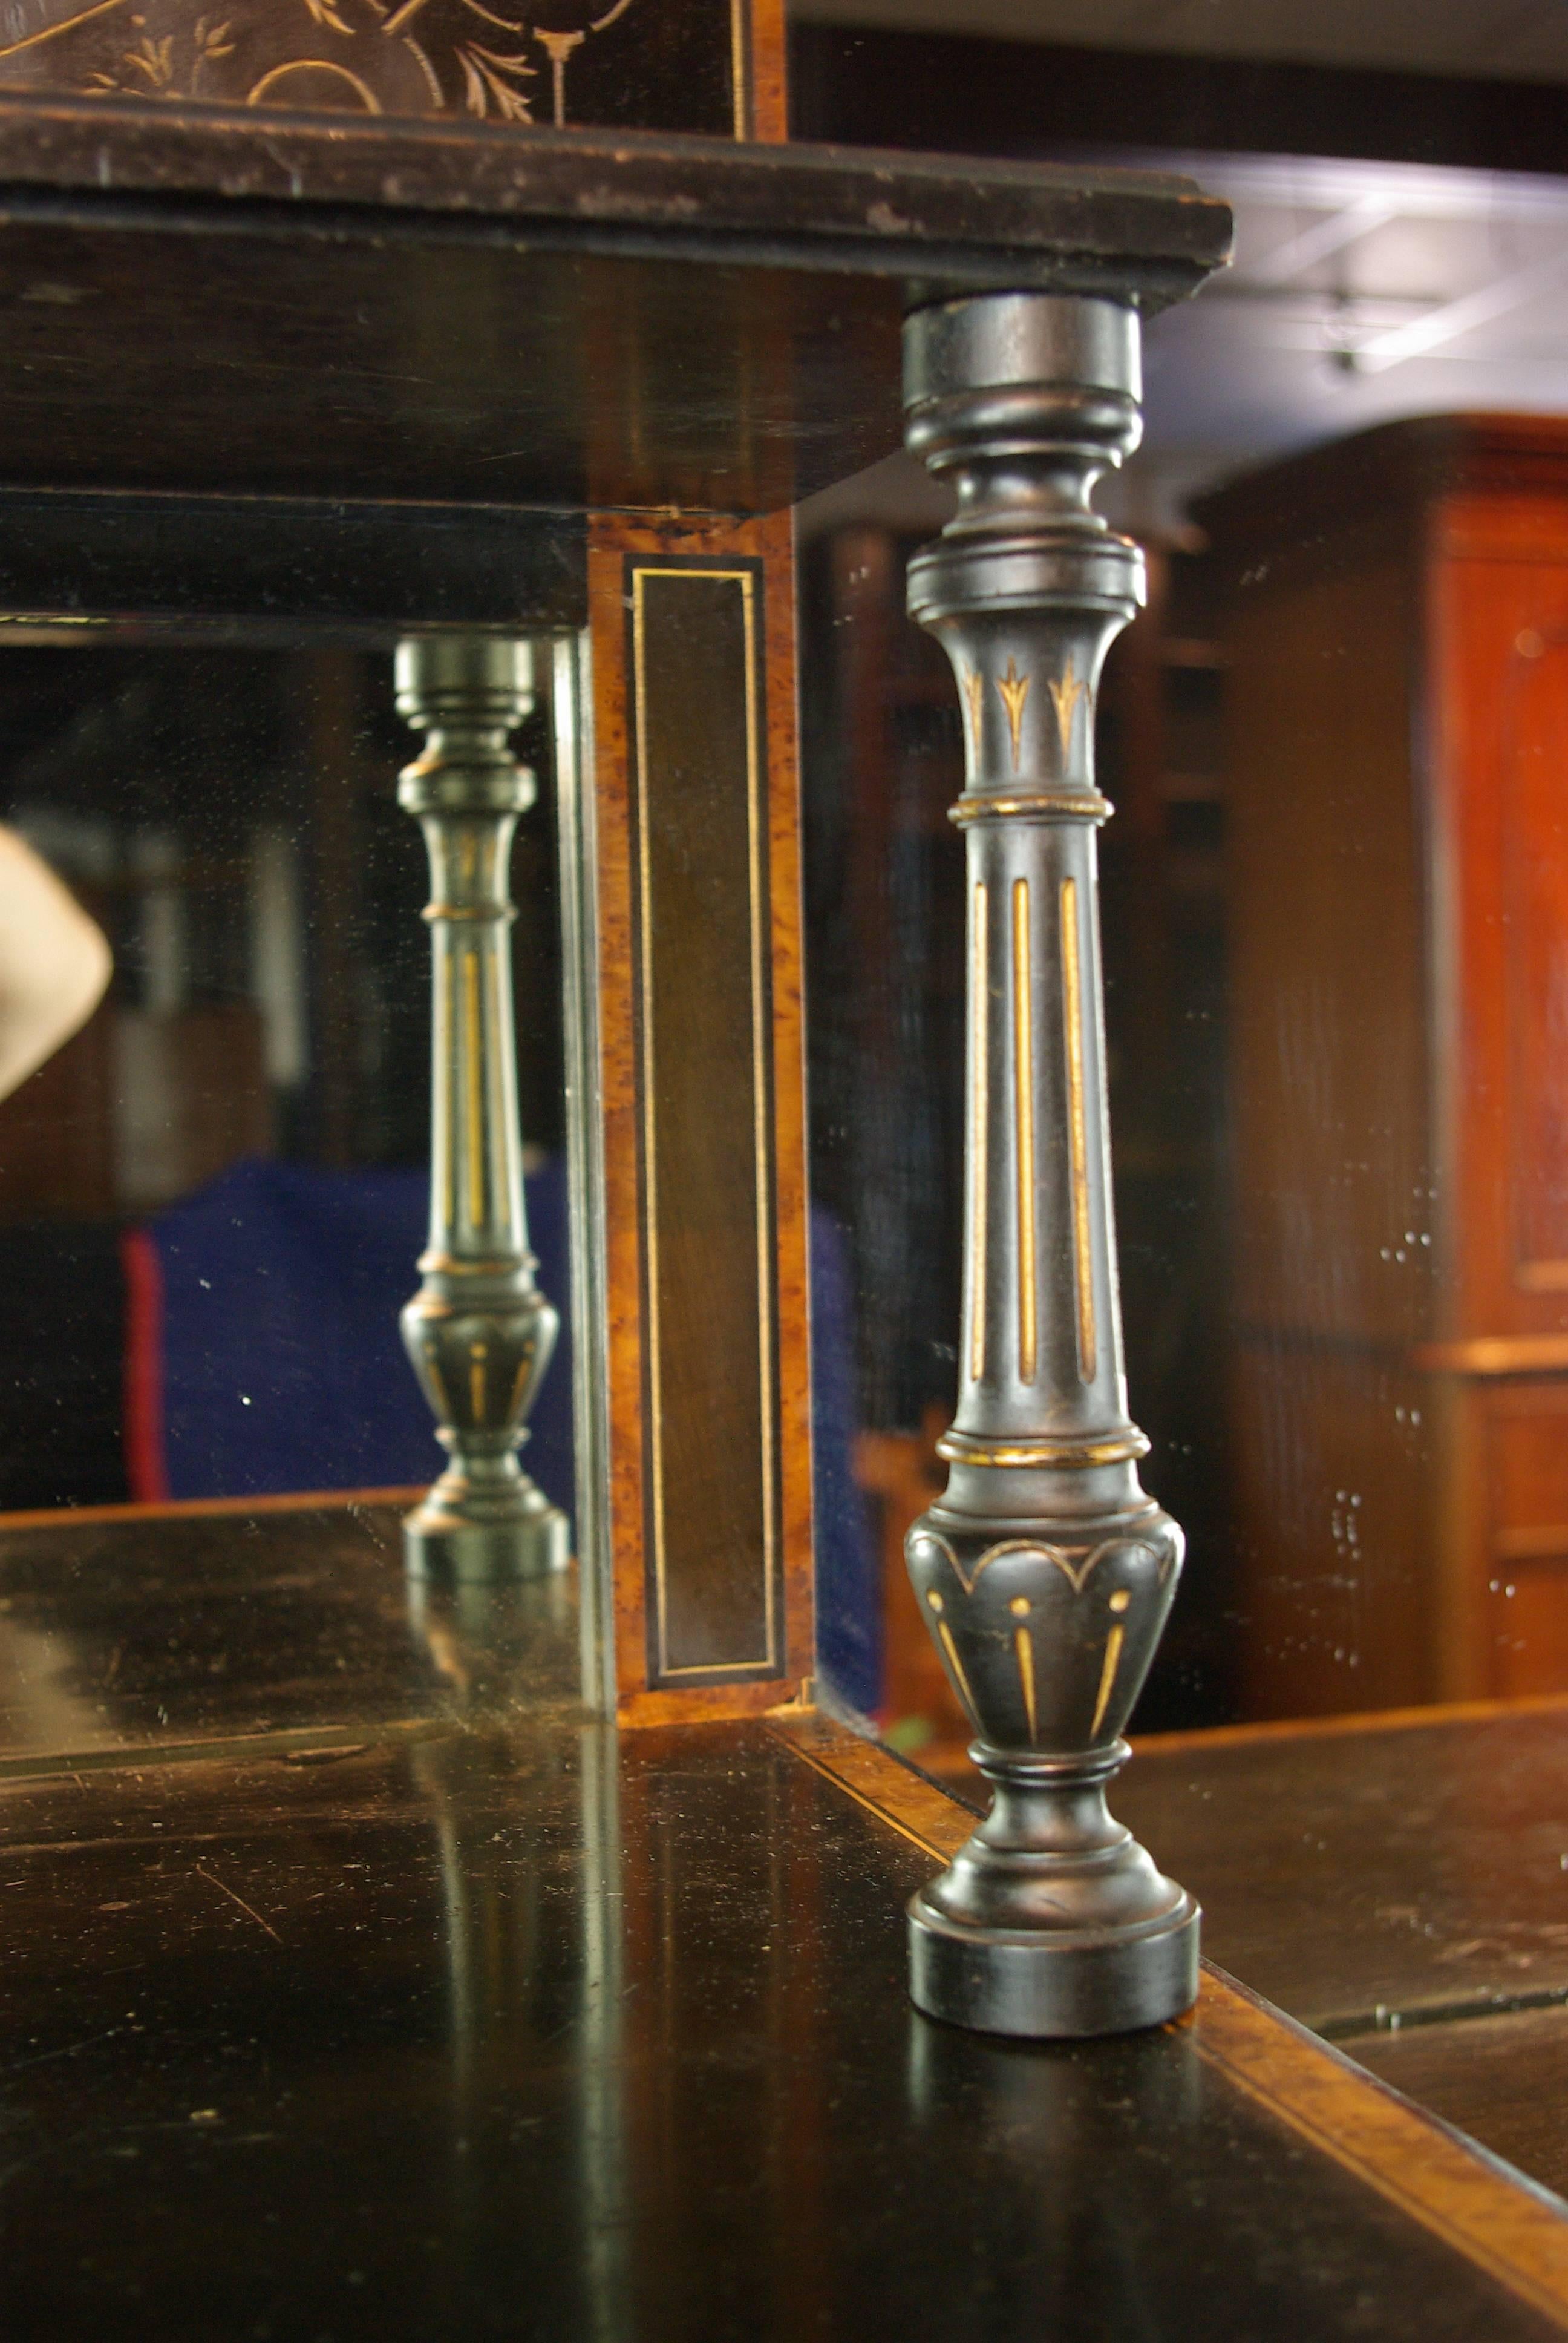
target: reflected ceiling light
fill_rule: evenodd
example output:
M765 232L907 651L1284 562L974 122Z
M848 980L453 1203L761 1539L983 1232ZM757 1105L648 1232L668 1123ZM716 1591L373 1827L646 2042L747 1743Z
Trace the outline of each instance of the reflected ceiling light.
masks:
M1282 284L1351 245L1397 216L1395 207L1382 196L1366 196L1287 239L1259 261L1249 265L1243 272L1250 282L1260 285Z
M1431 351L1518 307L1568 278L1568 248L1563 248L1406 323L1373 336L1362 344L1357 354L1358 371L1379 372Z

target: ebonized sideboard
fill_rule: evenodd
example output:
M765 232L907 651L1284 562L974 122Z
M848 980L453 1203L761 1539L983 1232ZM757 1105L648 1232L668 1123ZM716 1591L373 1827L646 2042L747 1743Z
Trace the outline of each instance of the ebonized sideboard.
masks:
M0 1772L6 2109L7 2318L15 2336L950 2334L1544 2336L1568 2324L1568 2225L1549 2201L1211 1968L1193 2012L1120 2039L1019 2045L932 2023L909 2004L901 1906L960 1846L973 1817L812 1703L789 508L899 444L899 339L907 308L1003 319L990 354L933 337L916 372L926 449L961 444L976 501L1029 536L1028 642L1063 656L1032 688L1024 636L963 653L976 870L1007 899L1009 1101L971 1222L970 1398L953 1473L1011 1493L1039 1535L1058 1499L1102 1536L1006 1578L1008 1665L979 1694L1025 1775L1046 1715L1097 1781L1125 1754L1116 1735L1174 1584L1174 1526L1127 1540L1141 1442L1121 1398L1097 1052L1088 639L1131 606L1132 549L1088 550L1091 474L1136 429L1134 305L1151 317L1224 258L1229 219L1182 181L853 156L643 132L282 111L265 65L236 103L136 105L97 55L113 87L0 97L1 618L25 628L353 634L387 646L439 633L549 639L571 809L583 1453L579 1581L411 1578L398 1540L404 1493L7 1525L0 1541L8 1747ZM680 1345L654 1159L690 1128L688 1094L658 1084L695 1033L749 1051L753 1149L680 1160L749 1233L704 1285L705 1338ZM706 830L678 828L683 776L723 779L729 957L649 950L649 922ZM1059 377L1030 341L1025 461L1010 470L973 395L1016 380L1015 322L1084 360ZM960 1694L978 1666L937 1546L923 1591ZM711 1360L758 1360L727 1443L705 1442ZM1060 1641L1031 1641L1056 1574L1108 1599ZM740 959L746 1018L703 1027L704 986ZM705 734L659 684L710 672ZM930 572L933 621L958 608L959 542ZM661 588L721 614L693 643ZM578 65L546 50L563 117ZM1065 1058L1031 1040L1037 1001ZM202 20L216 75L228 27ZM149 25L144 75L175 36Z

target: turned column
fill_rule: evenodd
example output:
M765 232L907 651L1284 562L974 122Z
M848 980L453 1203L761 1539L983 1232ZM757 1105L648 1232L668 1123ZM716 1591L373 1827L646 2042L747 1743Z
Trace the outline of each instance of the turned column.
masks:
M507 737L533 706L533 656L528 643L474 636L408 639L397 648L397 709L427 739L422 755L400 775L399 803L419 820L428 849L432 899L426 910L432 943L432 1100L430 1220L421 1289L402 1312L402 1337L451 1461L421 1505L405 1520L405 1552L411 1571L468 1579L540 1576L567 1564L568 1523L521 1470L517 1454L530 1405L556 1341L558 1315L535 1285L523 1199L509 938L508 864L517 819L534 800L534 777L511 756Z
M1131 308L1103 298L1017 293L964 298L914 312L904 328L908 445L958 489L958 515L909 571L910 614L941 640L955 669L967 743L966 787L951 815L965 835L968 861L968 1035L964 1306L957 1420L939 1446L950 1469L945 1495L911 1528L906 1552L914 1589L954 1690L978 1733L972 1755L994 1786L990 1813L950 1866L910 1905L912 1997L929 2014L1001 2034L1062 2036L1122 2030L1170 2019L1195 1997L1199 1911L1105 1809L1105 1785L1130 1755L1121 1736L1171 1604L1183 1550L1181 1530L1141 1488L1136 1464L1149 1444L1129 1418L1122 1366L1106 1102L1096 875L1096 828L1111 811L1093 781L1093 703L1105 650L1143 598L1141 554L1091 509L1093 486L1139 439L1139 319Z

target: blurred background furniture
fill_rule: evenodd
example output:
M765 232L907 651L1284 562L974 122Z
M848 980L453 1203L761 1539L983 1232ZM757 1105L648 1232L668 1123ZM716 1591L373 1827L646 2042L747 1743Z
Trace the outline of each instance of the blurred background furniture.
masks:
M1568 747L1568 429L1552 418L1457 417L1395 424L1242 478L1199 506L1222 579L1229 843L1238 1591L1253 1713L1294 1714L1568 1688L1568 827L1562 784Z

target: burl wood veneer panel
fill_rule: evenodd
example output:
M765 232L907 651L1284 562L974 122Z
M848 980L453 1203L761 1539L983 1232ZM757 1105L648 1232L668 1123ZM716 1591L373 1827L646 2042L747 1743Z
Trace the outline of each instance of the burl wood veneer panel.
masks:
M624 1720L742 1712L787 1699L812 1668L809 1427L792 552L789 518L662 531L604 518L592 525L589 577L594 687L598 961L610 1400L610 1523L618 1702Z

